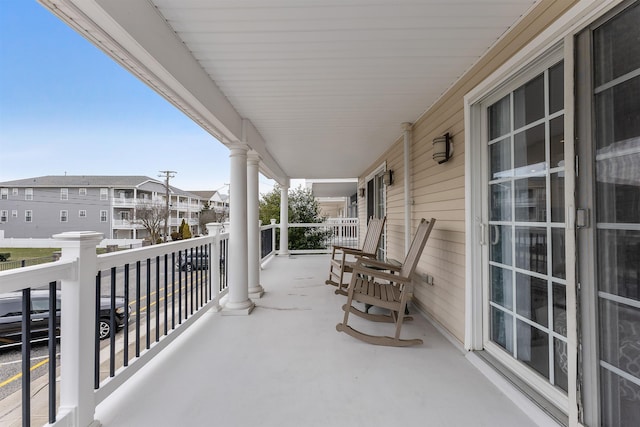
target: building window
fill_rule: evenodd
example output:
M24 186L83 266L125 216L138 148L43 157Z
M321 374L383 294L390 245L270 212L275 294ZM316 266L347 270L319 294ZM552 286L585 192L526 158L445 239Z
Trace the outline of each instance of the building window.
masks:
M60 191L60 200L68 200L68 188L61 188Z
M127 211L121 211L120 214L120 219L126 221L130 220L129 219L129 212Z
M4 200L8 199L8 188L4 188L0 189L0 199Z
M0 222L7 222L8 220L8 212L7 210L3 210L1 211L0 212Z
M108 189L106 188L101 188L100 191L100 200L108 200Z
M26 210L25 213L25 222L32 222L32 210Z
M79 210L79 217L81 218L85 218L87 215L87 211L85 210Z
M18 188L12 188L12 195L14 196L18 196L18 192L19 192Z
M87 194L87 189L85 188L79 188L79 191L78 192L79 196L86 196Z
M33 200L33 188L26 188L25 191L25 200Z
M12 216L13 218L17 218L18 216L18 211L16 210L12 210Z
M60 213L60 222L67 222L68 220L68 211L66 210L61 210Z
M107 211L105 210L101 210L100 213L100 222L107 222Z

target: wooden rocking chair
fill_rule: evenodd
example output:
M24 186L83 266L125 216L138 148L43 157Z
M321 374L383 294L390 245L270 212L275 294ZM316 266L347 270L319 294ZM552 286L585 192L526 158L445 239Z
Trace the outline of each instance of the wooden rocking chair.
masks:
M345 312L343 323L337 324L336 329L363 341L376 345L397 346L403 346L418 345L424 342L420 339L399 339L403 320L410 320L405 311L408 299L413 290L412 277L435 221L432 217L429 221L422 219L404 261L400 266L369 259L359 258L353 267L351 281L348 288L348 299L346 304L342 307ZM396 323L395 337L369 335L353 329L348 323L350 312L365 319L378 322ZM353 306L354 301L390 310L390 314L373 314L358 309Z
M324 282L328 285L337 286L336 294L348 295L345 290L349 283L344 283L344 273L351 273L353 266L355 263L354 256L360 256L375 259L378 247L384 228L386 217L380 219L372 218L369 222L362 249L352 248L341 246L334 246L333 248L330 265L329 279Z

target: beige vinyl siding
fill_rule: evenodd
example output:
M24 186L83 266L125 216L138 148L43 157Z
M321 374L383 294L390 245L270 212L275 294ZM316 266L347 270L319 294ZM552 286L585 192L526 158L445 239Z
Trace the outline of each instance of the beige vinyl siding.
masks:
M575 3L568 0L557 1L543 0L489 51L471 69L416 121L413 127L411 155L412 163L412 236L420 218L436 218L437 222L428 242L417 269L418 275L415 280L414 301L417 305L462 343L464 337L465 311L465 186L464 95L487 77ZM404 256L404 187L403 140L400 136L383 156L364 172L359 183L359 188L366 187L365 177L384 162L395 172L395 184L387 189L387 257L403 260ZM432 160L432 139L447 132L453 136L454 156L445 164L439 165ZM366 198L359 198L361 223L366 225ZM425 273L434 277L434 286L427 285L422 278ZM401 123L397 125L401 135Z

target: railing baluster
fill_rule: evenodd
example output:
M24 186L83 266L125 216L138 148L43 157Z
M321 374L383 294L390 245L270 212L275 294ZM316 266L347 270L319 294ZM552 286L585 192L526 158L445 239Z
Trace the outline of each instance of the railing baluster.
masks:
M164 257L164 335L166 336L168 333L168 254L165 254Z
M136 342L135 346L136 350L136 357L140 357L140 327L141 295L141 261L137 261L136 264Z
M116 321L115 317L116 303L115 297L116 291L116 276L117 272L116 267L111 267L111 277L110 300L110 334L109 338L110 352L110 377L115 376L115 372L116 336Z
M197 268L197 263L195 267L191 269L189 282L190 280L190 298L189 296L190 304L190 308L189 315L193 315L194 299L194 273L197 277L197 270L194 270L194 268ZM194 257L194 253L193 248L190 248L190 253L192 262L193 264Z
M171 301L172 307L172 329L175 329L175 275L175 271L176 267L175 262L175 252L172 252L172 303Z
M98 390L100 381L100 354L99 331L99 315L100 305L101 283L101 271L98 271L96 275L96 284L95 307L95 322L94 353L94 389Z
M146 262L146 302L147 300L146 307L146 349L148 350L150 347L150 320L151 312L150 314L151 306L151 259L147 257Z
M186 264L183 268L182 255L183 257L182 251L179 251L178 254L179 261L178 266L179 266L178 277L178 324L182 324L182 275L183 269L186 270Z
M129 356L128 358L129 336L129 322L130 318L129 313L129 272L130 264L126 263L124 267L124 285L125 311L124 334L123 364L125 367L128 366Z
M31 414L31 374L30 365L31 343L30 323L31 321L31 288L26 288L22 290L22 334L22 410L23 427L29 427Z
M55 423L56 419L56 337L58 313L57 294L56 286L57 282L54 281L49 283L49 297L48 342L49 364L49 388L48 392L49 406L49 424Z
M160 306L159 300L160 294L160 257L156 255L156 261L155 259L156 267L156 286L155 291L156 295L155 299L156 303L155 317L156 323L156 336L155 341L159 343L160 323L160 314L159 310Z

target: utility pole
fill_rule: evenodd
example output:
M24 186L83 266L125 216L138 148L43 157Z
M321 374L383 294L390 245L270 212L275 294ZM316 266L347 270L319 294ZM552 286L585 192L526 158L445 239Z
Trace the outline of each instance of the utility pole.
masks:
M176 171L171 171L168 170L159 172L164 175L158 175L158 177L165 177L165 191L166 189L165 198L166 206L164 226L164 236L163 240L166 244L167 240L169 218L170 214L169 207L169 179L175 177Z

